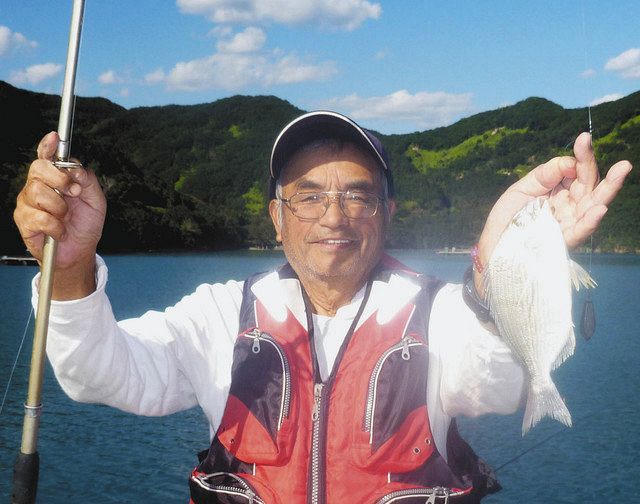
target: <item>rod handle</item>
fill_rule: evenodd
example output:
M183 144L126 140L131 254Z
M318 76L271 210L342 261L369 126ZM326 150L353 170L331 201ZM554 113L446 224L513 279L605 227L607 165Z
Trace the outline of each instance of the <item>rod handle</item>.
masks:
M13 472L13 483L12 504L31 504L35 503L36 499L37 488L39 472L39 455L37 451L30 454L19 453L16 459Z

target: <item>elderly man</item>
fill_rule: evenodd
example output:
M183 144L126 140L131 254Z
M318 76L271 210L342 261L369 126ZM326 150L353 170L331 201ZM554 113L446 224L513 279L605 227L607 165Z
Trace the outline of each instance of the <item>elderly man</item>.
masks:
M499 488L491 472L457 433L455 416L513 412L519 405L525 376L505 345L479 318L486 318L477 271L464 286L448 284L412 272L382 252L386 234L395 208L391 166L378 139L345 116L322 110L303 115L286 126L275 141L271 159L270 212L278 241L282 242L288 263L277 270L224 284L205 284L163 313L147 312L141 318L115 322L105 291L107 268L96 252L107 206L94 174L80 170L60 171L50 163L58 142L55 133L43 138L14 215L26 246L39 259L45 233L59 240L48 352L59 382L72 399L106 404L142 415L164 415L200 404L210 423L212 442L190 477L191 502L357 502L475 502ZM479 241L477 260L485 264L511 217L531 199L550 194L568 246L576 246L595 230L631 168L628 162L617 163L600 183L589 136L583 133L575 142L575 157L556 158L530 172L501 196L490 214Z

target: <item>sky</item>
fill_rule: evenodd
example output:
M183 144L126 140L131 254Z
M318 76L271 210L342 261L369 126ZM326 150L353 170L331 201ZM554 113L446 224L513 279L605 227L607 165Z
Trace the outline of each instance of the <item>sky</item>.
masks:
M363 126L387 134L420 131L450 124L464 117L515 103L531 96L543 97L570 109L618 99L640 89L640 1L544 0L531 1L459 0L86 0L76 91L79 96L102 96L125 107L204 103L235 95L275 95L304 110L329 109L349 115ZM59 94L62 88L72 0L1 0L0 5L0 80L34 91Z

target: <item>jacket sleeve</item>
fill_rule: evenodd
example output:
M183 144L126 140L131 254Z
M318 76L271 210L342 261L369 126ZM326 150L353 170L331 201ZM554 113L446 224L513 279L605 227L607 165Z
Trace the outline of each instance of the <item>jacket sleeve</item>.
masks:
M462 299L461 285L447 284L437 293L431 312L429 326L430 368L429 375L436 378L437 395L442 409L450 418L460 415L473 417L488 413L510 414L516 411L520 405L524 386L524 371L520 364L515 361L512 352L499 337L484 327Z
M97 257L97 291L84 299L60 302L53 301L51 306L47 353L57 378L64 391L74 400L106 404L132 413L152 416L168 414L200 404L212 425L217 425L222 414L228 391L233 345L237 332L242 283L235 282L199 286L195 292L163 312L149 311L139 318L116 322L106 293L107 269L103 260ZM38 275L33 282L33 304L37 303Z

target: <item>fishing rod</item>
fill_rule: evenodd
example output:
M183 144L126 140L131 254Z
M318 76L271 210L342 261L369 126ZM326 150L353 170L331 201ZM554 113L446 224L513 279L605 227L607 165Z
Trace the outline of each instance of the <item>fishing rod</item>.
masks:
M25 406L21 448L14 466L12 504L33 504L36 498L39 470L39 455L37 449L38 431L42 406L41 401L43 378L45 366L45 354L53 281L54 267L57 249L57 241L47 235L44 242L34 336L27 398ZM85 0L74 0L72 12L66 65L58 126L59 143L57 149L54 164L58 169L81 168L81 164L70 161L70 147L75 104L75 81Z

